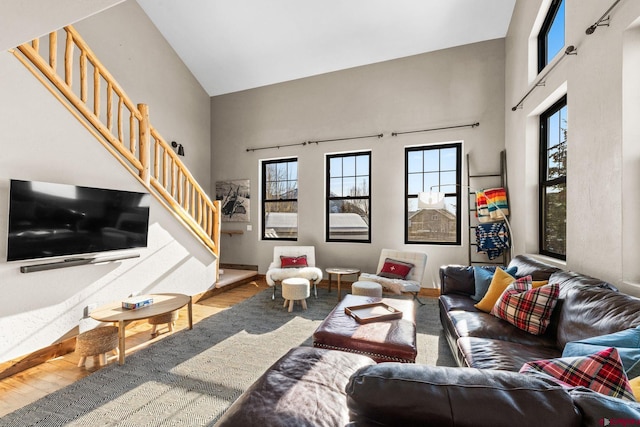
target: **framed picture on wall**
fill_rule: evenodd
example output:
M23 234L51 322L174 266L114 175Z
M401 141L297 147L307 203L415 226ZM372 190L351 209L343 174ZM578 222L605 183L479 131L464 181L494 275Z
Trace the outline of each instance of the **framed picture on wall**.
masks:
M250 179L241 179L239 180L216 181L216 200L221 200L221 217L223 222L250 222Z

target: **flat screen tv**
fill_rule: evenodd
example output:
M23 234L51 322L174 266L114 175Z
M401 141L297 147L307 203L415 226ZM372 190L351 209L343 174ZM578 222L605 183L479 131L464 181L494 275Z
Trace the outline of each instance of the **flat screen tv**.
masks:
M143 247L147 246L150 195L145 193L95 188L34 181L10 180L7 261L23 260L93 253Z

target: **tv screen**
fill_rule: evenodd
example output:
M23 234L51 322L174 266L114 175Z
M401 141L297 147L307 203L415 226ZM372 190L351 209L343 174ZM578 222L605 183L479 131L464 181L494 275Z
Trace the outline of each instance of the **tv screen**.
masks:
M124 191L33 181L11 180L10 185L7 261L32 259L101 252L142 247L147 246L150 195L146 193Z

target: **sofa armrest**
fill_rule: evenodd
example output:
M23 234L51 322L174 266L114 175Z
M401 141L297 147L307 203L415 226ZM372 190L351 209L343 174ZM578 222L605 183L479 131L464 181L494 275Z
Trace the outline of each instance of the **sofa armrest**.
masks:
M452 294L473 295L475 292L475 283L473 267L469 266L453 265L440 266L440 292L442 295L447 294Z
M415 426L419 425L458 426L490 426L505 425L516 420L519 426L563 425L570 426L580 425L580 416L567 390L540 377L507 371L487 370L392 363L384 363L361 368L353 374L346 388L350 419L353 426Z

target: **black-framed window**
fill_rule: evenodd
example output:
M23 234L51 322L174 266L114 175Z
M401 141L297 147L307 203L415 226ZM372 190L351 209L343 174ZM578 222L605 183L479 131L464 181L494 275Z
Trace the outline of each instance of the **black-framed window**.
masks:
M262 161L262 240L297 240L298 228L298 161L295 157L286 159L268 160Z
M538 72L542 71L546 65L550 62L565 45L565 0L553 0L544 21L538 36Z
M416 147L406 147L405 152L405 243L455 245L461 244L461 187L462 143L457 143L444 144ZM436 208L425 209L420 207L418 201L419 193L440 193L444 194L444 204Z
M326 176L326 242L352 242L371 243L371 181L370 177L371 165L371 152L354 152L350 153L333 154L326 156L327 171Z
M561 259L566 259L566 218L567 166L567 131L568 127L567 106L566 95L540 116L540 167L539 204L540 208L539 217L540 221L539 230L539 253Z

